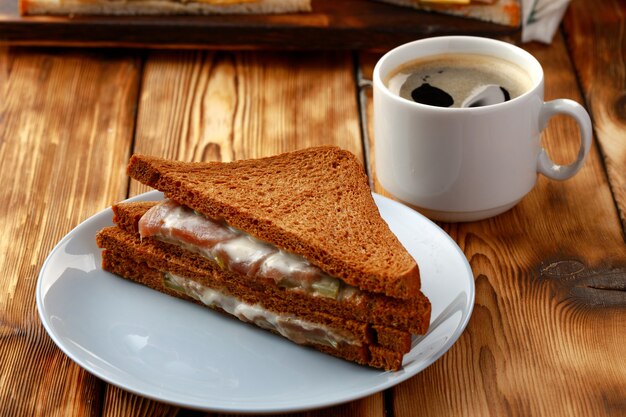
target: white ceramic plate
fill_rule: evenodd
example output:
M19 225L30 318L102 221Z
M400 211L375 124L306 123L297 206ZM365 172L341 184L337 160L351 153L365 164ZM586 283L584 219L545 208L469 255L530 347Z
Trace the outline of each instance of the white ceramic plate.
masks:
M474 280L469 264L460 249L445 232L421 215L405 206L379 195L373 195L383 217L420 266L423 290L432 302L431 328L426 336L414 340L412 350L406 355L403 370L396 372L385 372L356 365L294 344L267 332L210 311L200 306L173 298L117 277L101 269L100 251L95 242L95 235L99 229L112 224L112 211L107 209L86 220L61 240L44 263L37 285L37 303L41 320L54 342L77 364L103 380L140 395L180 406L219 412L248 413L292 412L333 405L363 397L400 383L426 368L446 352L462 333L470 317L474 301ZM155 200L163 197L159 192L149 192L132 200Z

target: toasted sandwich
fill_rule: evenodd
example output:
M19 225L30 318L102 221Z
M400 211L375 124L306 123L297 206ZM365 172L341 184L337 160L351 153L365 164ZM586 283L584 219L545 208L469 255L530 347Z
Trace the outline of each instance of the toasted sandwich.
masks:
M412 335L424 334L430 325L430 302L422 292L418 266L381 217L372 196L362 167L352 153L328 146L307 149L266 158L223 163L187 163L134 154L127 167L130 177L163 192L166 198L159 202L129 202L113 205L115 226L102 229L97 236L98 245L102 248L103 269L167 294L199 303L323 352L361 364L388 370L400 370L403 357L411 348Z
M481 20L512 27L519 27L522 19L522 9L520 0L376 0L397 5L410 7L422 10L436 12Z
M43 14L62 15L88 15L163 15L196 14L269 14L303 12L311 12L311 0L127 0L19 0L21 15L39 15Z

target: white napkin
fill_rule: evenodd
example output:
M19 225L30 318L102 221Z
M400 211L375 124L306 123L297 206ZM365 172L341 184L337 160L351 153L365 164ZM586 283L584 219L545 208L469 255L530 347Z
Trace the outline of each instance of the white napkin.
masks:
M523 19L522 42L537 41L550 44L558 27L569 4L569 0L522 0Z

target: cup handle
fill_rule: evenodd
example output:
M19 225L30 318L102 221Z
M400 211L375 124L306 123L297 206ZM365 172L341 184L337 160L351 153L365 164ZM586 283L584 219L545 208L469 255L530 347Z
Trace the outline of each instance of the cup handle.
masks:
M591 147L592 133L592 127L590 117L584 108L575 101L567 99L559 99L543 103L539 116L540 128L543 131L547 125L548 121L553 115L560 114L567 115L575 119L579 126L581 139L581 145L576 160L568 165L559 165L553 162L548 155L545 149L541 148L538 158L537 167L538 172L549 178L556 180L564 180L568 179L577 173L583 165Z

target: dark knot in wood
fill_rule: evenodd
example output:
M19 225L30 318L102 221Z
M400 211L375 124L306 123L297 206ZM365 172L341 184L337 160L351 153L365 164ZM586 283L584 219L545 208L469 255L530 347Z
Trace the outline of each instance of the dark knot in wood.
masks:
M626 122L626 92L624 92L615 100L614 105L614 112L618 119L623 122Z
M564 301L568 300L578 302L588 306L607 307L626 307L626 268L622 267L602 268L587 267L578 260L558 260L540 265L540 280L550 282L555 291L555 295Z

